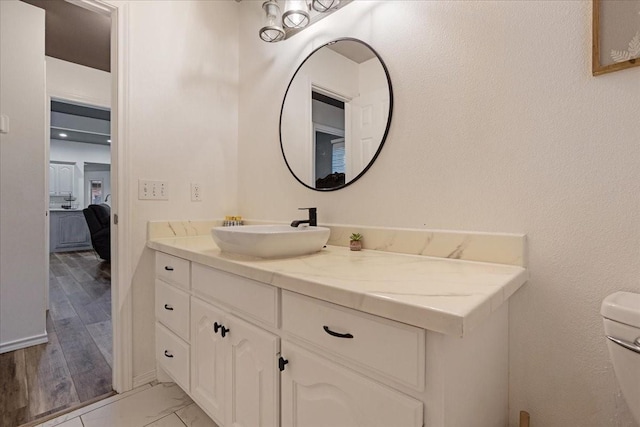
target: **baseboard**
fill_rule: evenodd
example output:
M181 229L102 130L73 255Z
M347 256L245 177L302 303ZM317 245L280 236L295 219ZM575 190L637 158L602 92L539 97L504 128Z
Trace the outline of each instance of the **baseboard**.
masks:
M48 342L48 336L45 330L45 333L34 336L12 341L5 343L0 343L0 354L28 347L35 345L46 343Z
M137 376L133 377L133 388L137 388L138 387L156 380L156 371L155 369L153 370Z

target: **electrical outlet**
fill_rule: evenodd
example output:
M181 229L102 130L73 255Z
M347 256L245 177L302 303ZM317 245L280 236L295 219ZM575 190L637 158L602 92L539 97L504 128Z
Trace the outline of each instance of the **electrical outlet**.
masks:
M191 183L191 201L194 202L198 201L202 201L202 192L201 185L198 183Z
M138 191L138 200L168 200L168 182L164 181L159 181L139 180Z

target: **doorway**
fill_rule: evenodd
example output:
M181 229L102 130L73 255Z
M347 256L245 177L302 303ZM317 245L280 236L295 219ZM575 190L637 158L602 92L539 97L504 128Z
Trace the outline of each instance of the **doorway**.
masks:
M110 211L109 205L111 165L111 138L110 109L106 105L99 106L61 98L59 89L50 102L49 151L49 309L47 313L47 332L50 342L28 351L36 356L27 360L27 364L57 364L61 366L58 382L66 384L65 393L57 393L57 404L79 405L112 392L113 329L111 316ZM61 70L76 73L76 80L103 80L103 91L110 92L109 76L96 71L83 69L71 63L50 60L52 69L47 77L53 80L62 78L55 74ZM85 89L85 101L92 95L91 89ZM51 403L37 410L47 409L55 404ZM39 392L28 390L29 397ZM57 90L57 86L52 85L49 92ZM99 94L99 88L93 88Z

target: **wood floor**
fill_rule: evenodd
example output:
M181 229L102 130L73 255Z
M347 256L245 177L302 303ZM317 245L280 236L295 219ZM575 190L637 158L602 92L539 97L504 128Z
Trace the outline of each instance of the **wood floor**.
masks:
M0 427L14 427L75 406L112 391L112 341L110 265L96 257L93 251L50 253L50 307L47 318L48 343L11 352L0 354Z

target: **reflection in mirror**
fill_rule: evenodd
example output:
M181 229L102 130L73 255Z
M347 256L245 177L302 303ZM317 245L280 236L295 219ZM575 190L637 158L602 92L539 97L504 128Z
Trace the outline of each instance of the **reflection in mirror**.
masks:
M325 191L339 189L353 182L366 172L377 156L383 144L390 125L392 110L392 92L390 80L385 66L375 51L365 43L354 39L341 39L318 48L308 56L293 76L284 98L280 120L281 146L286 163L295 178L309 188Z
M102 194L103 196L102 187L102 181L100 180L90 180L90 185L91 185L90 189L91 193L91 204L99 204L103 202L103 199Z

